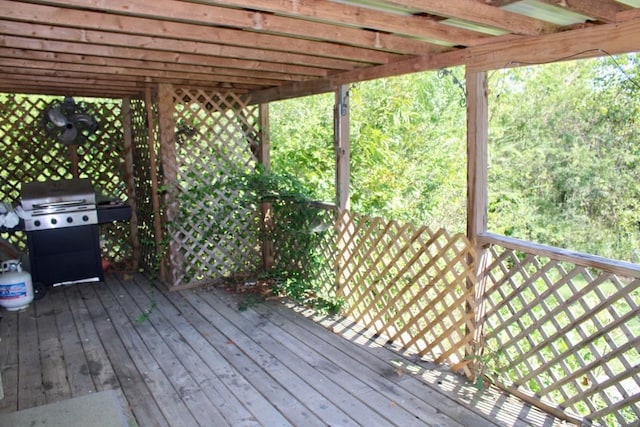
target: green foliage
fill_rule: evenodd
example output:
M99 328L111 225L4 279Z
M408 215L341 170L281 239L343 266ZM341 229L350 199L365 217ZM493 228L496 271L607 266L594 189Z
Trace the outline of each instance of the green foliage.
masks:
M314 309L321 313L334 314L338 313L344 305L344 299L328 296L322 296L322 289L318 287L318 283L311 280L309 276L299 271L295 271L291 273L285 273L285 278L277 281L273 289L275 293L286 295L301 303L306 306Z
M532 241L634 262L640 262L640 144L639 55L616 56L615 62L610 57L512 69L490 73L489 228L493 232ZM453 68L446 73L429 72L359 83L350 90L351 166L351 208L361 213L417 223L446 227L452 232L464 232L466 225L466 158L464 94L457 82L462 80L462 70ZM334 164L332 114L334 99L331 94L274 103L271 110L273 159L274 170L296 175L313 190L314 199L333 200Z
M264 227L256 227L256 241L263 239L274 242L275 252L275 265L273 271L263 273L275 278L273 293L283 294L322 311L335 311L342 305L331 293L325 291L326 277L321 273L334 261L326 256L321 247L324 237L333 227L322 227L324 219L321 211L311 205L312 192L295 176L284 173L272 173L259 166L254 170L240 170L221 176L213 174L200 185L192 185L180 195L180 216L177 221L192 215L207 215L209 228L198 236L202 242L212 244L229 236L233 237L238 230L230 229L228 217L234 215L251 216L261 203L269 203L272 214L272 223ZM258 301L248 300L240 308L245 309ZM225 194L223 201L209 196L214 194Z
M502 379L505 375L504 369L507 362L504 351L500 348L493 350L485 347L482 355L467 356L466 359L474 362L476 375L474 384L478 389L483 390L487 388L489 383L493 383Z
M515 69L497 73L491 77L490 124L489 226L492 231L528 240L629 261L637 262L640 248L640 183L638 179L640 151L637 141L639 136L640 102L637 95L639 88L630 78L638 77L637 54L617 58L618 63L628 75L624 74L611 58L605 58Z
M245 295L242 301L238 305L238 311L245 311L248 309L265 301L265 297L263 295L252 293L248 293L250 294Z
M463 231L465 227L466 166L465 123L464 94L452 78L432 72L360 83L350 90L351 166L351 195L352 209L361 213L420 223L443 225L454 231ZM329 201L334 200L333 106L334 100L333 93L271 104L272 163L274 171L292 173L314 190L313 198ZM452 73L461 76L462 69L453 69Z
M272 169L279 175L288 176L294 176L308 188L312 191L311 198L318 200L333 200L334 188L333 170L334 166L333 141L333 95L329 94L297 99L270 104L270 113L271 147L272 151L271 158Z

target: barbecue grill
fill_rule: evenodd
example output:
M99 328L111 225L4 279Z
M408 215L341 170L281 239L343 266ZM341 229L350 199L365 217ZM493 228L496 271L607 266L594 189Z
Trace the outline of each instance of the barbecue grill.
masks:
M21 190L21 202L24 213L24 229L26 233L31 273L35 289L45 291L47 285L68 284L103 280L98 228L99 221L96 203L96 194L88 178L64 180L24 183Z

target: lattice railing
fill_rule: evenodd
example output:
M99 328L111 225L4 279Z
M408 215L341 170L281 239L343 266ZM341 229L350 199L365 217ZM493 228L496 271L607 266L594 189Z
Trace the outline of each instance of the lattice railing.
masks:
M71 150L45 133L40 126L43 110L52 101L61 101L61 97L50 97L14 94L0 94L0 149L2 153L0 157L0 201L19 202L21 184L25 182L47 180L68 179L73 177L74 164ZM103 99L75 99L78 104L96 118L99 128L97 133L90 136L87 142L77 147L78 158L77 165L79 176L89 178L94 186L108 196L126 200L127 194L124 178L124 161L122 155L123 146L120 101ZM102 256L113 261L119 261L130 258L131 252L129 228L123 224L114 225L108 224L101 227ZM8 240L21 249L26 251L26 240L23 233L19 232L7 236Z
M474 322L474 251L464 235L450 235L443 229L433 231L428 228L352 214L344 211L337 220L338 240L337 270L338 294L346 300L346 314L382 335L408 352L459 368L469 377L473 376L465 358L473 352Z
M173 286L196 283L238 272L254 271L260 267L262 261L260 247L259 230L260 217L256 203L248 203L242 189L234 186L233 176L246 174L253 170L257 164L256 151L258 144L258 107L246 104L233 93L212 93L200 90L176 88L175 96L176 177L176 183L167 183L174 199L167 204L177 203L177 217L168 224L171 241L170 260Z
M638 266L627 269L630 275L615 274L589 262L581 255L567 256L566 252L532 250L526 251L527 243L504 238L497 239L486 238L484 242L491 245L483 257L485 321L485 359L490 363L492 376L507 387L517 392L521 392L569 414L602 426L637 426L640 421L640 278Z
M330 299L336 296L335 265L337 250L337 236L335 227L337 215L335 206L317 202L300 203L281 200L273 200L273 230L269 238L274 242L274 268L279 271L283 271L300 273L305 280L321 297Z

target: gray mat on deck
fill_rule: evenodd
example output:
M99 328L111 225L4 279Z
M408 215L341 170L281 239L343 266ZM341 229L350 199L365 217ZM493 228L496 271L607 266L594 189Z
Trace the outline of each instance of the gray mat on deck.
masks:
M27 427L127 427L127 419L123 411L115 391L109 390L63 401L32 408L8 414L0 414L0 426Z

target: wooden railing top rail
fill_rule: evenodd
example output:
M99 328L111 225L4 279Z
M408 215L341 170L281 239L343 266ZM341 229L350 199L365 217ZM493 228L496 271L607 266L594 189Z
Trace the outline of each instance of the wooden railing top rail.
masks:
M483 233L478 236L477 243L481 246L486 246L494 244L507 248L517 250L536 255L544 256L556 260L570 262L574 264L586 267L597 268L603 271L626 277L640 278L640 265L628 262L610 259L603 257L565 249L549 246L491 233Z

